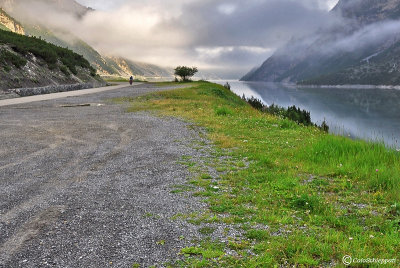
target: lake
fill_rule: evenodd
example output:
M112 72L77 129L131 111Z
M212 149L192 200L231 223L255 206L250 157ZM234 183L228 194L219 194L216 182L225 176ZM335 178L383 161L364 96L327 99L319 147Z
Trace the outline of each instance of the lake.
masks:
M319 124L325 119L330 128L330 132L348 137L376 141L382 141L387 145L400 151L400 90L394 89L366 88L336 88L298 87L274 83L229 81L232 91L241 96L244 94L247 98L253 96L260 99L267 105L276 104L283 107L288 107L294 105L303 109L310 111L313 122ZM212 81L220 84L224 84L228 81Z

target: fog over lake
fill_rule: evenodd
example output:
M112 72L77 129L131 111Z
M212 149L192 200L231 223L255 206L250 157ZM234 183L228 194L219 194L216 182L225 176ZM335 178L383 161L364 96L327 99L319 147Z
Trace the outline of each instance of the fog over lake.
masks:
M400 90L392 89L368 88L313 88L289 86L275 83L249 82L229 81L232 91L241 96L245 94L247 98L253 96L260 99L267 105L276 104L280 106L287 107L294 105L311 112L312 121L320 125L324 118L330 127L330 132L346 136L368 140L383 141L389 146L400 149ZM227 81L217 81L222 85Z

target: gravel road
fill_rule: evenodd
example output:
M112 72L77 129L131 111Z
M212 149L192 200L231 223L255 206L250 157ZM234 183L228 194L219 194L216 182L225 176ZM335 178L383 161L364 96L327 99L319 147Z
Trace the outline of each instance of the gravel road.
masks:
M133 87L125 87L94 94L1 107L0 108L0 267L131 267L136 264L146 267L177 258L177 254L181 248L187 245L189 238L196 236L196 228L182 221L170 220L173 215L201 210L205 205L201 200L171 193L172 186L185 183L191 174L176 162L184 155L194 155L199 153L189 145L200 139L198 133L181 120L155 117L147 113L126 113L121 105L111 103L107 100L115 97L134 96L154 91L167 89L144 84Z

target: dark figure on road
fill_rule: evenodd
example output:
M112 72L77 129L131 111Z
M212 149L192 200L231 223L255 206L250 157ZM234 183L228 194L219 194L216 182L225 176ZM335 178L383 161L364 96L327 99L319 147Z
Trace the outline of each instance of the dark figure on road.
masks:
M131 76L130 79L130 85L134 84L133 83L133 76Z

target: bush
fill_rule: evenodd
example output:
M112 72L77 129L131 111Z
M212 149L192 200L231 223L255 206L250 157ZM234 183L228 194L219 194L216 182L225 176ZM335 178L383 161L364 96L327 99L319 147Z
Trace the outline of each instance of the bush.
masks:
M263 102L260 100L252 96L251 98L247 99L247 101L250 105L256 109L261 111L262 109L263 111L264 106Z
M326 122L325 119L324 120L319 128L323 131L328 133L329 131L329 127Z
M70 76L70 72L69 72L67 67L63 65L64 66L60 66L60 68L59 68L61 72L63 72L66 76Z
M16 68L20 68L26 65L27 61L27 60L11 52L4 49L5 50L0 50L0 64L4 65L5 66L11 64L13 64Z
M300 110L302 109L295 107L297 106L292 106L287 109L285 116L287 118L298 123L298 124L302 124L306 126L309 126L314 125L311 120L310 112L309 112L305 110Z

